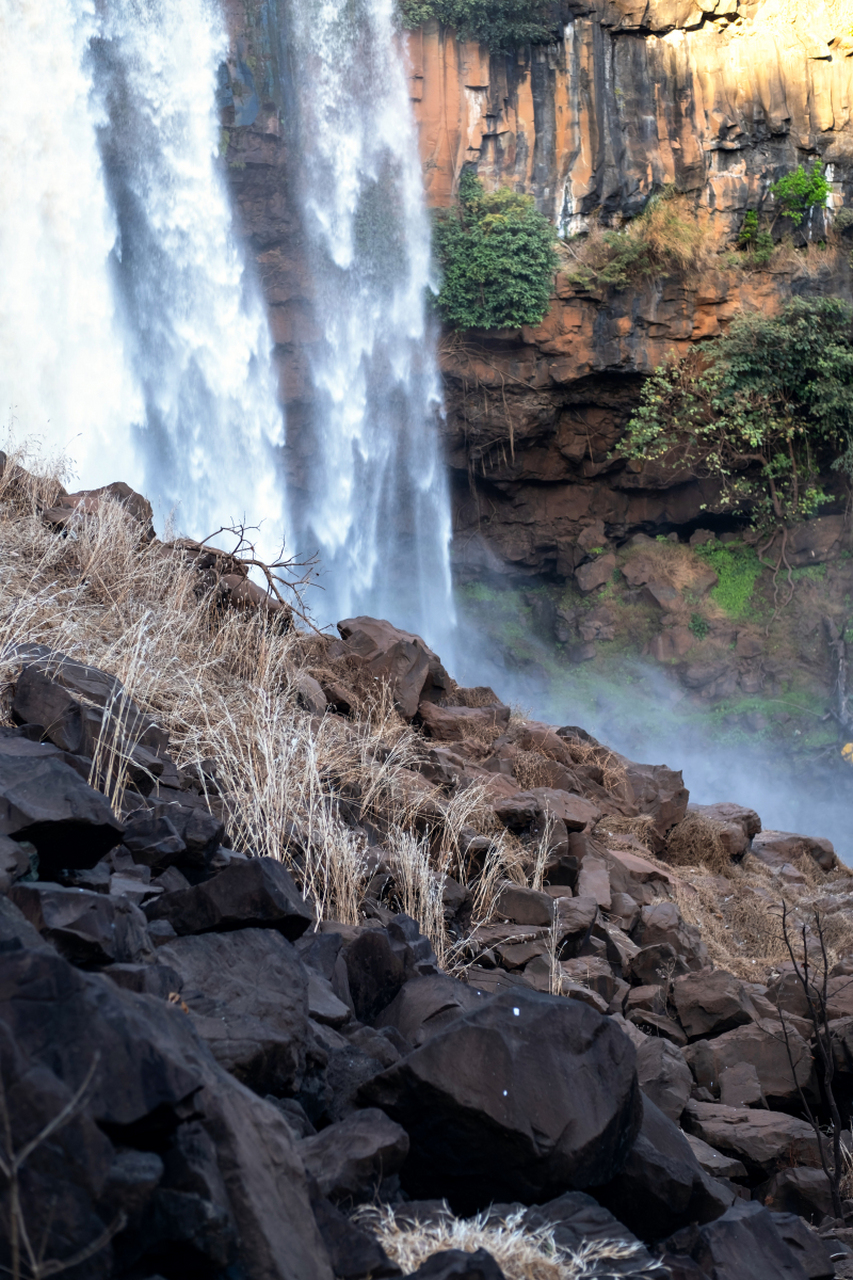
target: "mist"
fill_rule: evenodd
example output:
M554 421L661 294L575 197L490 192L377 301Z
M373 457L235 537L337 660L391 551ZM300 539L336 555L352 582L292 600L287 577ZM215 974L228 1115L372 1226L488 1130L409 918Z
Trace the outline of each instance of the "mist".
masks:
M735 802L757 810L764 828L830 839L843 862L853 866L853 835L850 818L853 807L853 768L841 759L840 750L832 754L801 745L801 735L773 724L771 737L750 736L743 730L716 737L712 710L698 710L667 672L642 660L625 660L623 678L598 676L585 664L565 663L556 679L542 669L513 667L472 625L464 646L465 656L452 673L460 684L489 684L504 702L517 704L535 718L557 725L578 725L608 747L633 760L681 769L693 803ZM543 657L553 669L554 652L539 642ZM526 636L527 643L538 644L533 636Z

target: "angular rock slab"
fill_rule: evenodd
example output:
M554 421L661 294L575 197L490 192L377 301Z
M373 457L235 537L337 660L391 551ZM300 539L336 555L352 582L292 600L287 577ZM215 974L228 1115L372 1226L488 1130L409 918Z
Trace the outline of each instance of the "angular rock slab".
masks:
M285 867L272 857L234 860L227 868L203 883L165 895L146 906L148 920L168 920L179 936L255 926L276 928L292 941L300 937L313 921L313 912L301 896Z
M304 1070L308 1037L308 975L293 946L274 930L244 929L232 932L183 937L158 949L158 965L170 966L179 975L179 990L196 1030L222 1066L255 1091L278 1094L298 1091Z
M152 951L146 928L146 919L142 911L128 900L94 892L40 882L23 882L12 886L8 896L41 935L56 946L71 963L82 965L137 961Z
M322 1194L335 1201L360 1198L375 1191L382 1179L399 1172L409 1149L409 1140L405 1130L377 1109L365 1109L323 1129L320 1133L302 1140L297 1148L309 1174L315 1178Z
M450 689L450 680L438 657L419 636L400 630L387 621L361 616L339 621L336 627L351 650L363 658L367 667L373 674L389 683L397 708L406 719L411 719L417 711L421 700Z
M685 1131L698 1137L720 1152L742 1162L751 1174L769 1176L780 1167L802 1164L817 1168L820 1162L819 1146L812 1127L803 1120L778 1112L727 1107L718 1104L691 1101L684 1110L683 1123Z
M91 868L120 841L124 829L103 794L90 787L64 760L57 748L17 737L0 736L0 834L31 842L38 850L40 875L48 880L64 868Z
M479 1009L460 1018L388 1070L366 1083L359 1092L363 1103L379 1106L408 1131L412 1147L402 1175L407 1190L418 1196L447 1196L459 1210L476 1210L497 1199L537 1202L567 1190L604 1184L620 1170L637 1132L642 1116L633 1045L612 1021L581 1003L518 989L493 996Z

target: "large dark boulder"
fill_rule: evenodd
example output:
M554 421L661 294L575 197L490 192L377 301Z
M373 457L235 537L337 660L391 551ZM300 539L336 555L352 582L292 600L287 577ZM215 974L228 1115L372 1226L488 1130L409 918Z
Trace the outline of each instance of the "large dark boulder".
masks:
M481 1008L458 1018L394 1066L365 1084L359 1092L364 1104L380 1106L410 1133L411 1151L401 1177L413 1196L445 1196L461 1210L481 1208L494 1199L536 1201L567 1191L609 1182L622 1166L639 1127L641 1110L633 1044L615 1024L584 1004L517 989L490 997Z
M644 1097L642 1126L622 1169L607 1186L596 1190L596 1197L631 1230L647 1241L657 1240L692 1222L707 1222L719 1217L730 1206L734 1194L708 1176L699 1164L681 1130L648 1099Z
M40 876L52 880L63 868L91 868L120 841L123 829L104 795L90 787L63 759L59 750L48 744L33 742L17 736L0 735L0 834L34 844L38 853Z
M247 1090L217 1065L184 1012L162 1000L121 990L105 977L79 971L42 943L32 950L23 945L4 953L0 965L0 1062L16 1151L37 1135L89 1080L70 1119L27 1160L24 1181L28 1230L36 1240L45 1235L46 1258L63 1260L98 1243L109 1224L127 1222L111 1242L103 1241L74 1273L75 1280L100 1280L112 1274L112 1257L134 1266L133 1274L151 1275L161 1258L191 1274L206 1275L233 1260L239 1273L257 1280L331 1280L331 1268L312 1214L305 1176L292 1133L276 1108ZM7 1234L0 1235L0 1266L10 1267ZM7 1221L8 1188L0 1186L0 1220Z
M441 1251L433 1255L411 1275L419 1280L504 1280L504 1273L492 1255L483 1247L471 1252L455 1249Z
M308 1038L308 974L291 943L274 930L244 929L222 934L214 933L179 938L157 950L158 966L165 965L178 974L178 991L198 1032L222 1066L258 1093L289 1093L298 1091L304 1073Z
M291 876L281 863L270 857L235 859L223 870L200 884L163 895L145 907L148 920L167 920L179 936L253 927L274 927L292 941L300 937L313 921L313 912L301 896Z
M773 1214L758 1202L747 1202L739 1199L721 1216L711 1223L677 1233L668 1243L672 1254L684 1253L696 1263L703 1274L713 1280L810 1280L817 1280L820 1275L831 1277L834 1270L827 1253L823 1271L815 1272L813 1264L808 1270L802 1263L810 1255L799 1241L793 1249L779 1228L787 1226L784 1215ZM820 1243L815 1236L816 1256L820 1251ZM798 1240L792 1233L792 1242Z

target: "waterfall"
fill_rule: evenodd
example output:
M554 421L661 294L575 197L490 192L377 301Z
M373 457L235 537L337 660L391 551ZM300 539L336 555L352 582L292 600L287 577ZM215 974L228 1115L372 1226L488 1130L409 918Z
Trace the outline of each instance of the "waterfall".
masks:
M97 7L92 0L5 0L0 11L0 42L11 100L0 121L0 256L0 421L13 418L18 435L41 437L49 447L70 453L82 484L90 486L121 478L144 490L154 503L160 526L172 511L181 531L205 537L222 524L263 521L261 542L266 552L278 550L283 527L282 481L278 469L283 426L270 359L271 344L261 294L252 287L234 231L221 163L215 94L218 70L227 50L227 36L217 0L133 0Z
M218 71L229 47L220 5L211 0L126 0L108 7L97 51L97 83L107 121L101 133L104 161L119 228L116 274L127 330L132 333L131 358L145 398L145 425L136 435L145 463L146 490L165 514L177 507L177 525L196 536L209 535L222 523L261 523L260 545L267 555L277 552L285 523L277 452L283 441L283 426L270 359L271 344L262 297L246 274L243 255L234 235L228 195L219 158L219 126L215 107Z
M122 477L135 484L142 475L130 448L129 425L142 417L142 403L117 322L108 262L115 239L115 225L105 192L95 133L96 115L90 95L91 79L87 66L89 43L95 31L93 6L85 0L4 0L0 17L0 49L7 97L0 123L0 428L12 428L14 436L40 440L46 451L73 457L85 482L95 486Z
M449 566L450 518L448 494L438 435L440 396L434 329L425 305L430 278L430 236L404 59L394 32L392 0L294 0L284 12L284 94L310 270L317 340L306 347L313 390L307 425L311 443L288 441L293 478L289 504L300 550L319 549L326 596L319 607L328 620L359 613L377 614L427 636L446 653L453 613Z

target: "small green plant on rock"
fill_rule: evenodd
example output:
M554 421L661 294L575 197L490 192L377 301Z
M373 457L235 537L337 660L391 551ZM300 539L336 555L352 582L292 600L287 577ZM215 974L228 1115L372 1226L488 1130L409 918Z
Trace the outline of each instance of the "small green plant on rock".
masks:
M557 262L554 227L536 208L532 197L503 188L487 194L471 169L463 170L457 206L436 215L433 242L443 279L435 304L444 322L459 330L516 328L540 323L548 309Z
M823 205L831 191L831 185L825 178L823 165L820 159L816 159L811 169L807 171L801 163L795 170L785 175L770 187L770 192L776 203L777 215L788 216L795 226L799 226L807 214L813 207Z
M705 639L709 632L710 628L708 621L699 613L693 611L688 625L691 632L699 641Z

